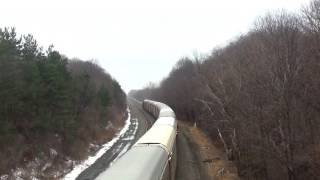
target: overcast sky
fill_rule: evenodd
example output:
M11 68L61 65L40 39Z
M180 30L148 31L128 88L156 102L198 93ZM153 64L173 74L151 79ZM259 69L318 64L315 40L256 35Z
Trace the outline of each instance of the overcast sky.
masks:
M192 56L193 52L208 53L215 47L224 45L236 37L248 31L256 18L263 15L267 12L279 9L286 9L290 11L299 11L302 5L308 4L309 0L161 0L157 1L151 0L90 0L86 1L76 0L54 0L50 1L44 0L0 0L0 27L16 27L18 33L25 34L33 34L40 44L45 48L52 43L57 50L71 58L75 57L85 60L96 59L103 68L119 81L121 85L127 92L131 89L141 88L151 81L159 81L169 73L173 65L183 56Z

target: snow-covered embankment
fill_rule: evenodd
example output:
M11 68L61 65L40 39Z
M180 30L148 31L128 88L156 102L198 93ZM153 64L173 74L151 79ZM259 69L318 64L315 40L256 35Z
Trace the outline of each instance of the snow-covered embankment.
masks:
M96 152L93 156L89 156L88 159L85 160L78 164L74 166L73 170L66 174L64 178L61 179L68 180L73 180L77 178L81 172L82 172L93 164L94 164L97 159L98 159L118 141L120 137L126 133L128 131L130 123L131 116L129 108L127 109L128 113L128 117L126 121L124 126L120 132L116 134L116 136L110 141L103 145L102 144L102 148Z

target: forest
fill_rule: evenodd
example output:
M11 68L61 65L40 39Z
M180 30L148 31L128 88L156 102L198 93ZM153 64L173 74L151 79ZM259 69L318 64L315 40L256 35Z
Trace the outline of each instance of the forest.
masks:
M297 12L289 12L281 10L267 14L257 19L248 32L236 38L226 46L215 49L208 55L181 58L166 78L159 83L152 83L140 90L132 90L129 95L141 100L148 98L164 102L173 108L179 120L190 122L204 130L219 147L225 151L228 159L236 163L241 179L252 180L314 180L320 177L320 76L320 0L314 0Z
M74 160L80 160L88 156L92 144L99 145L112 138L118 129L123 126L127 114L126 97L118 82L114 79L98 65L91 61L82 61L78 59L70 59L60 53L51 46L45 52L32 35L17 35L15 28L2 28L0 32L0 160L0 175L11 175L19 168L26 170L21 176L27 178L36 177L40 179L50 179L59 177L54 172L63 172L71 168L70 162ZM105 129L111 125L115 128Z

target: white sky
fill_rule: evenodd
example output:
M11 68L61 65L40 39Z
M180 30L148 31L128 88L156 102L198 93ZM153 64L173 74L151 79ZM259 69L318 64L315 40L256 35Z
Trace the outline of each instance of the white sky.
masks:
M183 56L192 56L193 52L208 53L215 47L222 46L239 35L248 31L257 17L263 15L267 12L279 9L286 9L290 11L298 11L302 5L308 4L310 0L158 0L90 0L86 1L80 0L0 0L0 27L16 27L18 33L25 34L33 34L40 44L45 48L52 43L57 50L71 58L76 57L84 60L97 59L100 65L116 79L127 92L131 89L141 88L151 81L159 81L169 73L173 65Z

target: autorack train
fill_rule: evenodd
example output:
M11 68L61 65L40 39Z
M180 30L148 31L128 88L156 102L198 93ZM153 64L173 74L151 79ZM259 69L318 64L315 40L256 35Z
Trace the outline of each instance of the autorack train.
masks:
M175 113L170 107L163 103L149 100L144 100L142 104L144 110L153 115L156 120L150 129L132 146L130 150L120 157L112 166L102 173L95 179L99 180L170 180L175 180L176 160L176 145L177 123Z

